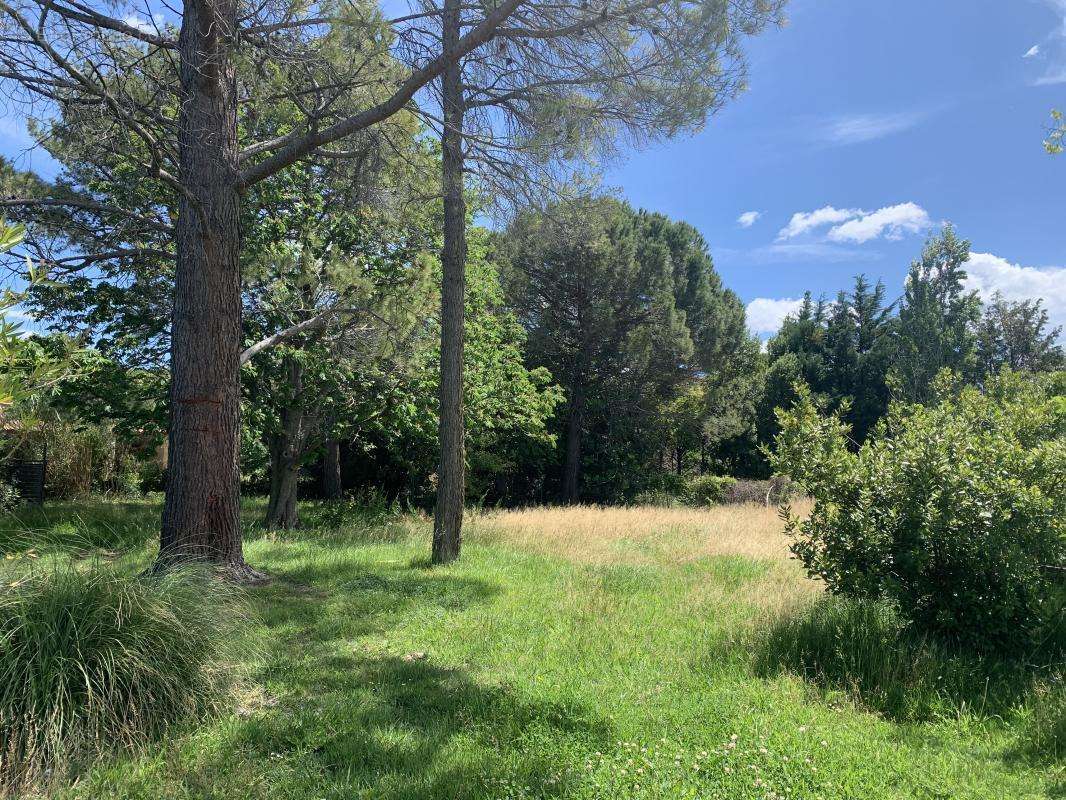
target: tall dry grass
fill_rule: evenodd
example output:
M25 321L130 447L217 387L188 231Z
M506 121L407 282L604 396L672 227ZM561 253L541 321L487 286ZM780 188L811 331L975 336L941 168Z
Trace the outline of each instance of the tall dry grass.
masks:
M592 506L544 507L476 512L470 518L470 535L584 563L676 563L703 557L733 555L783 562L789 559L788 541L777 508L745 503L703 509L659 507L606 507ZM807 513L807 503L802 501L795 504L794 513Z

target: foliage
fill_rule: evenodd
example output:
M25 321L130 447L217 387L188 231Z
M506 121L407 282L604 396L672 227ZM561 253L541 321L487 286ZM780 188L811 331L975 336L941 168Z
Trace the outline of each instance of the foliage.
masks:
M528 333L527 362L548 369L568 394L556 421L561 477L557 478L563 498L574 501L580 495L598 501L619 501L654 489L653 465L668 453L681 461L703 448L705 459L716 442L741 433L751 424L758 348L745 329L743 303L722 285L704 240L692 226L603 197L584 197L557 204L543 213L524 212L499 240L507 260L506 283L508 297Z
M6 433L14 434L5 446L9 452L20 444L23 437L38 425L38 416L43 406L58 384L70 371L68 357L48 357L24 337L21 322L10 319L13 309L26 299L28 290L48 284L47 273L26 259L26 289L17 291L5 286L0 294L0 422ZM24 240L25 230L21 225L10 225L0 218L0 255L13 250Z
M941 376L932 405L894 404L874 435L855 453L846 446L847 425L836 415L821 415L808 390L799 386L800 401L792 411L779 413L781 427L771 459L775 470L801 483L816 501L809 518L789 520L795 551L811 575L821 578L833 593L863 598L886 598L898 604L901 615L918 629L979 650L1023 651L1034 647L1044 626L1059 612L1056 600L1066 562L1066 402L1062 375L1032 378L1006 373L990 381L985 392L971 386L957 390L947 375Z
M123 576L100 564L84 567L58 561L17 576L0 597L0 727L5 748L0 754L0 786L15 787L22 783L62 779L88 755L142 745L174 723L221 706L226 679L220 663L228 654L234 608L223 601L220 589L202 576L179 572L151 580Z
M1064 149L1064 140L1066 140L1066 124L1063 113L1058 110L1052 110L1051 114L1052 122L1052 126L1048 132L1048 137L1044 142L1045 148L1049 154L1061 154Z
M1040 299L1010 302L1005 300L998 291L984 307L984 313L977 330L977 353L978 369L981 375L995 374L1004 368L1016 371L1052 371L1066 367L1066 355L1058 341L1062 332L1061 325L1049 329L1049 316Z
M7 480L0 480L0 514L6 513L13 509L18 503L19 499L18 489L12 483Z
M728 476L702 475L689 480L685 487L685 498L688 503L695 506L711 506L725 502L729 492L736 483L736 479Z
M980 311L980 303L976 293L965 289L965 262L970 258L970 242L958 237L949 224L940 234L927 241L920 259L912 262L905 286L905 294L900 306L898 333L891 378L898 397L911 402L924 402L932 397L934 379L942 369L950 369L969 379L976 373L976 326Z

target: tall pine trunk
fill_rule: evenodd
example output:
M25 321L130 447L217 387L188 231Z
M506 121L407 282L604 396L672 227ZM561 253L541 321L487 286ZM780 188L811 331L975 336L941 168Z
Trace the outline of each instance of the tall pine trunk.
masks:
M564 469L562 491L562 501L567 504L576 504L580 498L582 438L586 400L584 383L577 381L572 389L568 412Z
M291 529L298 526L298 483L305 436L304 423L304 412L301 402L303 367L294 359L286 359L291 400L287 406L282 409L279 432L272 437L270 450L271 470L270 492L264 524L269 529Z
M463 397L464 303L465 298L466 212L463 191L463 93L460 60L451 57L457 52L460 35L460 0L445 0L443 11L443 48L450 61L442 76L443 122L442 147L442 180L444 215L442 259L442 280L439 435L441 450L432 549L432 562L438 564L450 562L460 555L465 487L465 441Z
M236 580L255 580L264 577L244 563L239 514L239 356L241 340L239 254L240 240L235 75L227 50L236 26L236 0L190 0L184 7L179 42L181 96L178 139L181 192L175 232L177 253L173 301L168 480L162 520L158 569L187 560L207 561Z
M322 492L325 499L330 500L337 500L343 497L343 488L340 457L340 443L336 438L330 437L325 441L322 463Z

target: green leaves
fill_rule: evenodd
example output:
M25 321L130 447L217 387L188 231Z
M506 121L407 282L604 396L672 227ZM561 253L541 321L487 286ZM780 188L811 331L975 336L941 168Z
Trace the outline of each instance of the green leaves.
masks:
M979 649L1024 651L1036 644L1050 617L1066 563L1066 422L1062 375L1034 378L1008 372L990 381L984 392L972 387L960 388L947 374L935 381L935 404L894 404L871 438L855 453L845 445L846 428L837 415L821 415L805 387L797 390L801 399L791 411L779 413L781 430L770 458L775 470L804 484L816 503L807 520L792 519L793 550L812 576L822 579L831 592L860 597L892 599L914 627Z

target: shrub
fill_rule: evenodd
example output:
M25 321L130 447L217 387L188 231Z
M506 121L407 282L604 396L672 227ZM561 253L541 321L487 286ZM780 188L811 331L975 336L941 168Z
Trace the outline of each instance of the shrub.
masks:
M0 596L0 790L61 777L85 758L115 748L135 748L172 724L216 707L224 697L224 673L218 668L226 655L234 615L209 580L192 573L174 573L153 580L123 576L101 566L81 569L69 563L29 573Z
M689 480L685 487L684 499L688 504L696 506L708 506L717 505L725 502L728 492L738 482L734 478L727 476L701 475Z
M846 444L847 427L838 416L821 416L805 389L793 411L779 413L781 428L771 460L776 470L802 483L815 501L807 520L789 519L788 528L795 538L793 549L811 575L821 578L833 593L892 601L915 628L982 650L1020 651L1032 648L1053 616L1066 572L1066 402L1059 377L1031 378L1005 373L982 391L969 386L956 393L942 378L937 402L929 406L895 404L861 449L851 453Z

